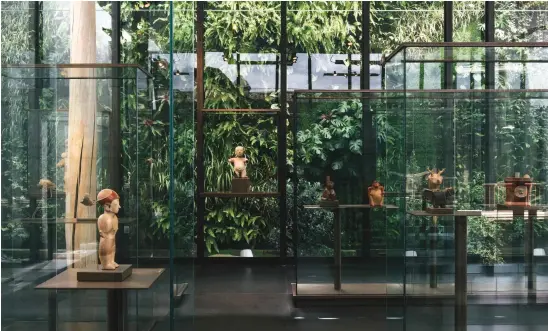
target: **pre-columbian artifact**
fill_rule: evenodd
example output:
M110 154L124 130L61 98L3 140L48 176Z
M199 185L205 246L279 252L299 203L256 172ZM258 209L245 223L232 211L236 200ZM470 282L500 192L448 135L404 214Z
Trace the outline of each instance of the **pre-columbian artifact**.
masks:
M119 196L116 192L110 189L102 189L97 196L97 202L104 207L104 212L98 219L98 228L100 237L99 246L99 258L103 270L115 270L119 265L115 262L116 244L115 240L118 229L118 217L116 215L121 207L120 205Z
M374 180L368 190L369 203L371 207L379 206L383 206L384 196L384 187L376 180Z
M519 173L515 173L514 177L506 177L504 181L504 185L506 189L506 195L505 206L521 206L523 207L531 205L530 199L532 186L533 185L531 177L527 173L521 178Z
M244 154L245 150L243 146L237 146L235 149L235 156L229 159L229 163L233 164L235 176L238 178L247 178L246 169L247 164L248 160L245 156Z
M449 188L441 189L441 186L443 182L443 177L441 176L446 169L439 170L435 168L431 170L427 168L429 174L427 177L428 189L424 189L423 194L423 199L431 203L433 208L426 207L426 211L430 212L443 213L450 213L453 209L445 207L451 202L454 195L454 189L450 187Z
M243 146L236 146L234 154L236 155L227 161L232 164L234 169L234 177L232 180L232 193L246 193L250 191L251 184L250 180L247 175L246 169L248 161L248 158L244 155L245 150Z
M325 207L336 207L339 205L339 201L337 200L336 195L334 188L334 183L335 182L331 181L330 176L327 176L326 179L325 186L322 195L320 199L320 206Z

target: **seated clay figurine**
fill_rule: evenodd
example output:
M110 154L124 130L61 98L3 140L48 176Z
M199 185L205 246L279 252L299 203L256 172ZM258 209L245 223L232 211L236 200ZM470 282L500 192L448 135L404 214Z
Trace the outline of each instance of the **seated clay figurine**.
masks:
M229 163L233 164L235 176L239 178L247 178L246 169L246 167L248 160L244 155L244 151L245 151L244 147L238 145L235 149L235 157L230 158L228 161Z
M324 190L321 197L321 201L336 201L336 194L334 188L334 182L330 180L330 179L329 175L326 180L326 182Z
M369 203L371 207L379 206L383 206L384 196L384 188L378 181L374 180L371 185L368 189Z

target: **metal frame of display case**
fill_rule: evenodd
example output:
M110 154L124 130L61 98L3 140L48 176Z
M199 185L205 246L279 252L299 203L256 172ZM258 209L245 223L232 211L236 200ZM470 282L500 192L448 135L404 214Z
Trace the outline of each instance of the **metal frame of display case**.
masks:
M279 99L280 109L205 109L205 102L204 74L205 66L205 46L204 42L205 2L199 1L197 5L197 17L195 26L197 37L196 51L197 57L196 91L197 95L196 153L197 193L196 199L197 209L197 258L199 262L204 260L205 254L204 226L205 222L205 198L257 198L278 197L280 212L280 220L279 224L280 230L280 260L285 261L287 254L287 245L285 233L287 222L286 178L287 168L286 159L287 149L286 134L287 108L286 104L287 92L287 65L279 65L280 75L280 94ZM253 192L243 193L221 192L205 192L204 137L204 123L206 114L221 114L219 113L246 114L257 114L276 117L278 122L277 129L278 146L277 161L277 174L278 188L277 192ZM282 63L287 57L287 2L281 2L281 30L279 55L277 63ZM232 259L226 260L222 258L215 258L216 260L220 259L224 262L234 260Z

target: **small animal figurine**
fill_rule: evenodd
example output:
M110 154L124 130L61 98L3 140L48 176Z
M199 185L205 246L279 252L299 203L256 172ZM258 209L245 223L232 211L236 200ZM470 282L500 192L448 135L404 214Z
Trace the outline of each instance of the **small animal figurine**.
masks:
M65 166L66 162L66 159L68 155L67 156L67 152L63 152L61 155L62 159L58 162L56 166L57 168L61 168Z
M323 201L336 201L336 194L334 188L334 182L330 180L329 176L326 177L326 182L324 190L322 194L321 199Z
M384 187L376 180L374 180L368 190L369 203L371 207L379 206L383 206L384 196Z
M443 181L443 177L441 176L445 170L446 169L441 169L443 170L439 171L435 168L431 170L428 167L427 170L430 173L427 177L428 185L428 189L433 190L439 190Z
M238 178L248 178L246 172L246 168L248 160L245 156L244 154L245 150L243 146L237 146L235 149L235 157L230 158L228 161L229 163L233 164L235 176Z
M47 179L41 179L38 184L37 186L41 188L45 188L49 190L51 189L51 190L55 189L56 186L51 180Z
M52 197L53 196L53 192L56 188L56 186L51 180L47 179L40 179L40 180L37 186L40 188L42 188L46 192L48 197Z
M89 193L85 193L84 196L80 202L82 204L86 206L91 206L95 204L95 201L90 198Z

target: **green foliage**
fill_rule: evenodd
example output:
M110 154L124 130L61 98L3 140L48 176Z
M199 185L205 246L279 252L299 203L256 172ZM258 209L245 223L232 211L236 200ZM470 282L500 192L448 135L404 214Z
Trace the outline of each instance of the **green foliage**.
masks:
M358 168L362 149L362 140L361 136L362 128L362 106L358 99L338 102L333 108L318 115L318 109L314 109L316 118L310 118L302 124L303 129L297 132L298 149L297 154L303 165L302 171L316 176L331 170L345 175L356 176L359 172Z
M468 252L471 254L475 254L479 255L485 265L491 265L503 263L502 251L501 250L504 244L503 239L503 230L501 226L497 221L488 219L484 217L469 217L468 226Z

